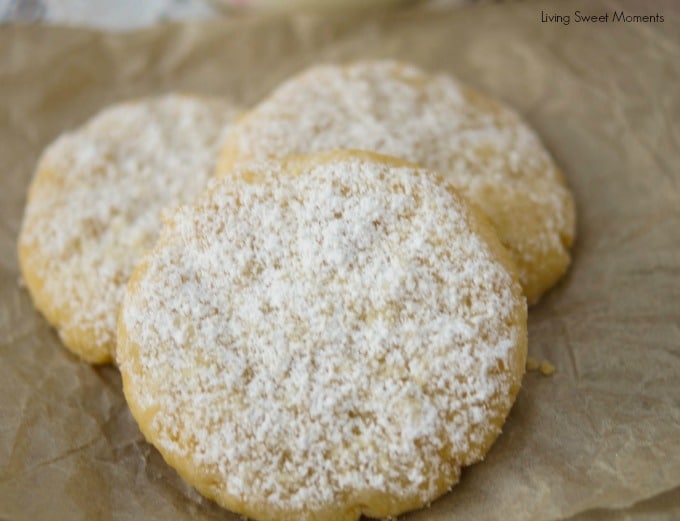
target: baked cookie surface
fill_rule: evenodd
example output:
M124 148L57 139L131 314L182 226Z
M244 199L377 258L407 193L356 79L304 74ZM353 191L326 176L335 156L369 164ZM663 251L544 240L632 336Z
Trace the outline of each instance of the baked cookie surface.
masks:
M561 173L535 133L513 110L465 86L448 76L428 74L412 66L391 61L357 62L346 66L329 65L313 67L284 83L238 122L222 150L217 172L219 176L237 165L251 160L348 148L369 150L405 159L437 171L453 180L459 190L481 208L497 229L502 242L512 252L526 296L532 304L564 274L570 261L569 252L575 229L575 210L572 195L565 185Z
M258 520L357 520L362 514L381 518L421 507L450 489L458 481L461 467L481 460L499 433L520 386L526 358L526 304L509 254L501 245L491 225L442 178L410 163L365 152L341 151L255 164L212 182L206 192L168 218L157 243L131 276L119 315L117 355L127 401L144 434L191 485L226 508Z
M213 172L215 157L225 133L225 124L236 117L238 110L223 101L178 95L168 95L156 98L118 104L104 110L78 129L60 136L43 153L29 191L19 242L19 257L22 274L36 306L56 329L67 347L85 360L96 364L111 361L114 348L117 312L125 285L134 267L144 251L153 245L160 229L160 210L187 200L200 192Z

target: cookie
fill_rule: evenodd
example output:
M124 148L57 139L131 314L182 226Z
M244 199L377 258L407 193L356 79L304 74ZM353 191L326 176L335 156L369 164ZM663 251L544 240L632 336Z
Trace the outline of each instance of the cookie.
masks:
M237 110L229 104L216 99L204 99L178 95L167 95L158 98L118 104L104 110L78 129L60 136L43 153L30 188L19 240L19 256L22 275L36 306L56 329L67 348L88 362L101 363L110 361L114 350L117 313L124 288L133 269L144 251L153 245L160 229L160 213L162 209L187 200L201 191L214 170L215 159L225 132L225 124L237 116Z
M502 242L513 254L527 299L533 303L563 275L570 262L569 249L574 238L575 212L573 199L558 168L535 133L513 110L465 86L448 76L428 74L412 66L391 61L361 62L346 66L317 66L285 82L238 123L223 148L217 172L220 176L236 165L252 160L346 148L371 150L415 162L451 178L462 193L478 205L496 227Z
M457 483L461 467L481 460L499 433L519 389L526 359L526 302L514 273L513 261L482 214L469 206L448 181L416 165L366 152L343 151L257 163L211 183L207 191L191 204L182 206L166 222L156 246L133 273L119 315L117 355L127 401L143 433L185 480L222 506L257 520L356 520L362 515L381 518L424 506Z

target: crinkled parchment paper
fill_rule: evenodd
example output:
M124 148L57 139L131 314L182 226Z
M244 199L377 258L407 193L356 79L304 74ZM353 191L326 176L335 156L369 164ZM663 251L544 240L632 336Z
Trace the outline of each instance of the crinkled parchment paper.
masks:
M551 360L558 368L553 378L530 372L502 434L485 461L465 471L459 486L428 509L405 516L409 520L521 520L680 519L680 58L680 4L673 2L605 3L585 0L547 3L522 2L434 12L411 11L325 21L319 18L247 19L167 27L127 34L109 34L69 29L3 26L0 36L0 520L232 520L237 518L201 497L181 481L140 434L127 409L118 373L113 367L92 368L71 356L32 305L19 280L15 245L28 184L40 150L63 130L75 127L103 106L121 99L175 90L224 95L245 103L254 103L285 77L314 62L371 57L395 57L412 61L429 70L446 70L514 105L538 130L564 170L577 201L579 220L573 265L565 280L529 312L530 355ZM541 24L540 12L603 14L621 8L633 14L663 14L665 23Z

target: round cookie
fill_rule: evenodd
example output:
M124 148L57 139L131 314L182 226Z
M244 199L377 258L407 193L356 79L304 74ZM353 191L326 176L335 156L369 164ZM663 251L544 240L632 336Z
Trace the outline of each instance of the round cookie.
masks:
M30 189L19 241L19 257L22 274L36 306L57 330L65 345L73 352L89 362L102 363L111 361L115 345L117 312L128 278L143 252L152 246L160 230L160 214L162 209L185 201L201 192L214 170L215 158L225 134L225 125L236 117L237 111L232 105L217 99L167 95L157 98L118 104L102 111L83 126L56 139L43 153Z
M405 159L435 170L451 178L462 193L479 206L495 226L503 244L512 252L518 267L520 280L529 302L533 303L563 275L570 261L569 250L574 237L575 219L574 202L559 170L535 133L513 110L465 86L448 76L428 74L412 66L391 61L368 61L345 66L316 66L285 82L236 124L221 153L217 173L222 176L236 165L251 160L337 149L365 149Z
M132 275L119 314L117 355L126 399L144 435L191 485L226 508L257 520L357 520L361 515L382 518L424 506L457 483L461 467L481 460L499 433L520 386L526 358L526 302L516 278L514 264L489 223L441 177L413 164L366 152L342 151L251 164L228 179L217 179L193 203L181 207L166 222L158 242Z

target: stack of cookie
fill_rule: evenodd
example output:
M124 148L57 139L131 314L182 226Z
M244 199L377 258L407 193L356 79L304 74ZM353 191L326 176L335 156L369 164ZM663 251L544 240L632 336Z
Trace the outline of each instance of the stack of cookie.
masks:
M499 433L521 384L527 354L526 301L535 302L566 272L574 229L574 203L561 174L533 131L511 110L443 75L429 75L410 65L387 61L315 67L282 84L264 101L236 120L239 109L221 101L173 95L108 108L80 129L57 139L43 154L31 187L19 243L22 273L36 305L72 351L93 364L115 360L122 373L125 396L143 433L189 483L224 507L258 520L356 520L362 515L384 518L426 505L456 484L462 467L482 459Z

